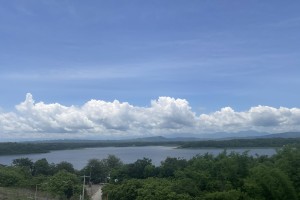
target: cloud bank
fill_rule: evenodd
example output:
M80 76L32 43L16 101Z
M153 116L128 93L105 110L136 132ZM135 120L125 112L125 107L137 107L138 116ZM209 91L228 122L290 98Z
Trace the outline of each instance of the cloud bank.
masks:
M188 101L184 99L176 99L169 97L160 97L156 100L152 100L150 107L140 107L132 105L126 102L120 102L116 100L112 102L108 102L99 100L91 100L80 106L65 106L58 103L48 104L41 102L35 102L31 94L27 93L25 101L15 106L16 110L13 112L0 112L0 133L2 139L58 138L97 137L105 138L128 137L139 137L161 135L182 134L183 138L186 133L198 135L203 134L219 132L235 132L252 130L272 133L290 131L295 131L300 130L300 108L284 108L286 107L275 108L267 106L261 106L251 107L249 110L240 112L235 111L230 107L226 107L213 113L197 115L189 105Z

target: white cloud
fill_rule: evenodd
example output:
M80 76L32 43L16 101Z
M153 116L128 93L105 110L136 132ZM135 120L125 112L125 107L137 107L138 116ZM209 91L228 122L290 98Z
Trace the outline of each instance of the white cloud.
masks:
M74 106L64 106L58 103L48 104L41 102L35 102L31 94L27 94L25 101L16 106L16 111L7 113L0 111L0 130L1 138L57 138L88 137L131 136L143 136L177 134L184 133L199 134L217 132L234 132L251 130L271 132L292 131L300 130L300 108L275 108L267 106L259 106L250 108L248 111L238 112L229 107L222 108L220 111L208 114L202 114L198 116L193 112L187 100L168 97L160 97L156 100L152 100L150 107L140 107L134 106L126 102L120 102L116 100L112 102L108 102L99 100L90 100L80 107Z

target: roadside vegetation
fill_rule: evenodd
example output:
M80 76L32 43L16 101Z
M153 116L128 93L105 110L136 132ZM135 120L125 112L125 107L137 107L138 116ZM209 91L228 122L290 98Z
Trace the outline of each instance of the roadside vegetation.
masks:
M116 200L218 200L270 200L274 199L283 200L295 200L300 198L300 150L299 145L288 145L278 149L277 154L270 157L266 156L249 156L246 151L242 154L225 151L216 156L208 154L196 156L189 160L178 158L167 158L158 166L153 165L150 159L146 158L140 159L133 163L127 164L122 163L120 159L110 154L107 158L100 160L94 159L90 160L84 168L80 170L75 170L71 164L67 162L63 162L56 164L50 163L45 159L41 159L34 162L27 158L15 159L10 166L0 165L0 196L3 200L5 196L9 199L7 195L12 193L7 191L32 191L28 196L32 195L36 190L44 195L36 199L48 198L49 199L79 199L82 192L83 175L87 175L86 182L87 187L91 184L95 184L106 183L102 190L103 194L103 199ZM15 199L27 199L19 193L15 192Z
M14 200L19 199L29 199L37 194L39 197L36 199L57 199L61 200L68 199L74 199L78 200L82 194L83 175L87 175L85 182L87 187L92 184L97 184L107 182L109 181L109 175L113 169L116 169L124 165L118 158L110 154L106 159L99 160L95 159L91 159L86 166L81 170L76 170L71 163L65 162L57 163L59 164L50 163L44 158L34 162L27 158L23 158L15 159L10 166L0 165L0 199ZM85 200L90 198L85 194Z
M41 191L39 191L35 192L35 190L23 188L2 187L0 187L0 188L0 199L3 200L32 200L36 198L36 199L41 200L59 200L59 198L52 197L51 195L45 192Z

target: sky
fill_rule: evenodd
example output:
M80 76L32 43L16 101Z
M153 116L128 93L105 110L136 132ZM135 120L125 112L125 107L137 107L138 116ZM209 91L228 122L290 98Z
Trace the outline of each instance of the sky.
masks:
M300 130L300 65L300 2L295 0L287 2L279 0L270 1L250 0L252 1L182 0L160 0L144 1L136 0L114 1L91 0L87 1L73 0L0 0L0 140L29 139L137 137L161 135L166 136L174 134L184 137L189 134L197 135L220 132L258 131L273 133Z

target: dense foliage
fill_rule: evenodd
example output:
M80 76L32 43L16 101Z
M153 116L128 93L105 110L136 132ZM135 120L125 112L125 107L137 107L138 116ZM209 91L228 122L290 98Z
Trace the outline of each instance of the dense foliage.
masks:
M197 148L208 147L219 148L223 148L250 147L281 147L288 144L293 144L295 145L300 144L300 138L258 138L256 139L240 139L226 140L216 141L218 140L199 141L187 142L182 145L181 144L181 148Z
M29 189L43 191L49 193L52 197L56 197L60 199L78 199L82 192L83 175L88 175L85 182L88 186L90 183L97 184L101 182L107 182L109 179L109 175L113 169L119 169L123 164L120 159L110 154L107 158L101 160L91 159L83 169L79 171L74 169L72 164L65 161L58 163L59 164L50 163L44 158L34 162L27 158L21 158L13 160L12 165L8 166L0 165L0 187L28 188Z
M167 145L178 146L181 148L204 148L208 147L219 148L225 148L248 147L281 147L288 144L300 144L300 138L262 138L258 139L242 139L222 140L192 141L172 141L165 139L166 140L148 141L141 141L137 140L131 141L122 140L100 141L64 141L34 142L24 142L20 143L12 142L0 143L0 155L26 154L37 153L46 153L55 150L77 149L82 148L105 147L113 147L144 146L165 146Z
M26 188L34 190L44 191L48 193L52 196L61 199L78 199L81 191L81 181L78 172L77 173L71 164L66 162L62 162L58 164L48 163L47 159L41 159L34 162L27 158L21 158L13 160L12 166L0 166L0 187L13 187Z
M295 146L287 146L277 151L277 154L271 157L263 156L252 157L247 154L228 153L225 151L217 156L213 156L209 154L200 155L188 160L177 158L168 158L158 167L153 166L150 159L144 159L138 160L134 163L125 165L113 170L111 182L103 188L103 198L109 197L109 200L174 200L178 199L189 200L217 200L221 199L236 200L270 200L274 199L279 200L295 200L300 198L300 149Z

